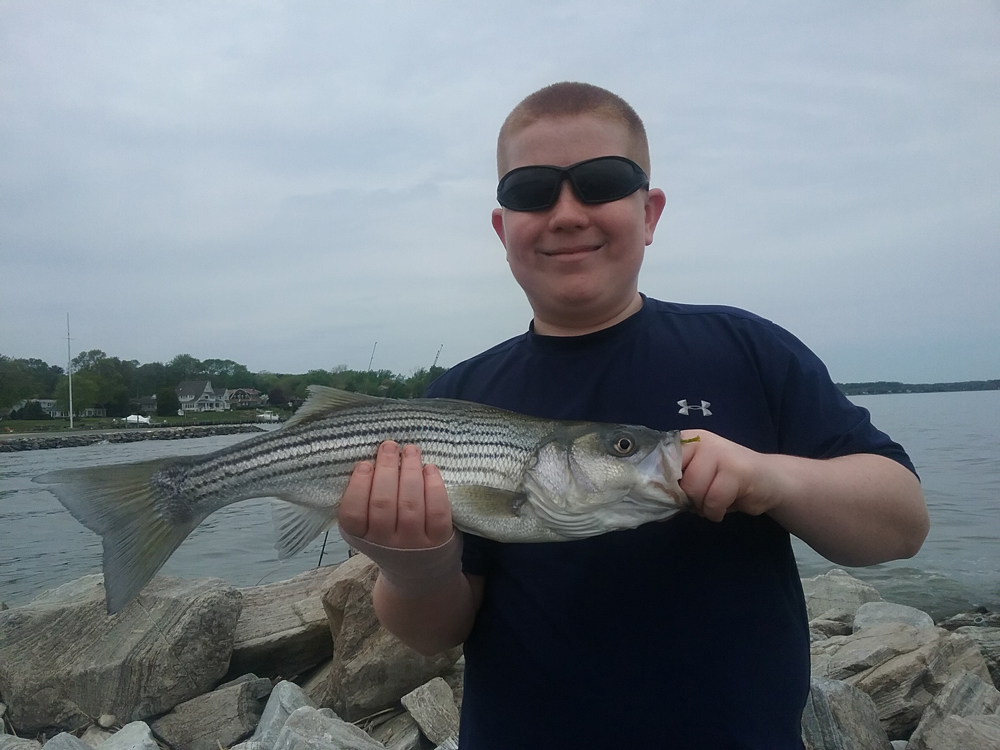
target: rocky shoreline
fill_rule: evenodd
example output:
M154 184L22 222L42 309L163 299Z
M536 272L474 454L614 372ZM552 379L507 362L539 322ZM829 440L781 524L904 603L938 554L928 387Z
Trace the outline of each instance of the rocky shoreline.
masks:
M374 563L359 554L338 566L319 568L282 582L239 590L217 579L185 580L157 577L134 603L113 617L105 614L102 578L89 576L43 594L27 605L0 612L0 750L158 750L300 750L424 750L456 748L464 662L459 649L427 658L409 649L378 625L369 596L378 571ZM884 601L877 590L839 570L803 580L810 620L813 680L801 727L806 750L998 750L1000 741L1000 615L981 610L936 623L920 610Z
M149 440L169 440L205 437L243 433L255 433L265 431L259 425L249 424L229 424L171 427L145 427L122 431L109 431L81 432L60 435L40 434L28 434L15 437L6 437L0 441L0 452L13 452L43 449L75 447L105 443L125 443Z

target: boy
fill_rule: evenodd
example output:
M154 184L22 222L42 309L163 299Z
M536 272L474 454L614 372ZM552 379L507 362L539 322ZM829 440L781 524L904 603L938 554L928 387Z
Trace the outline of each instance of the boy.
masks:
M637 275L666 200L661 190L648 188L649 156L643 124L629 105L610 92L586 84L562 83L542 89L521 102L506 120L498 138L499 203L492 222L534 313L530 331L447 371L427 394L476 401L542 417L639 424L701 438L684 446L682 485L696 510L670 520L580 541L551 544L501 544L469 535L463 540L452 531L446 492L434 466L422 467L417 448L383 444L374 465L360 464L341 502L340 523L346 539L380 563L373 602L384 625L417 649L430 653L464 641L467 666L460 745L462 749L624 747L798 749L809 676L809 639L805 607L788 534L796 534L835 563L865 565L915 554L927 533L928 517L919 484L904 450L870 425L867 412L850 404L834 386L821 362L790 334L753 315L733 308L667 304L639 295Z

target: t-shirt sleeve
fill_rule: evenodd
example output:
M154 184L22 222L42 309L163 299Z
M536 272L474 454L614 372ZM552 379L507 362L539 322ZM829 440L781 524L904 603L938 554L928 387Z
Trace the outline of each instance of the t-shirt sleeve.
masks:
M763 380L772 390L769 395L774 413L779 436L780 452L814 458L829 458L860 453L881 455L896 461L916 474L914 465L902 447L873 425L868 410L851 402L833 382L824 363L797 338L781 328L774 326L773 335L764 344L761 359L771 371Z

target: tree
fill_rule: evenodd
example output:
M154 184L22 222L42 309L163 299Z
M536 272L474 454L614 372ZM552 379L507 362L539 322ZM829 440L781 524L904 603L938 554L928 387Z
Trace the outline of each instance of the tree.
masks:
M29 401L19 410L12 411L10 415L11 419L18 420L38 420L51 419L51 416L43 410L41 404L37 401Z
M166 366L171 378L171 381L176 383L186 380L206 379L203 363L190 355L186 354L179 354Z
M177 415L180 409L180 402L173 387L167 386L159 389L156 393L156 410L157 416L168 416Z
M284 390L279 387L273 387L268 393L268 400L270 405L282 407L287 406L289 400Z
M74 413L78 414L81 410L97 405L99 387L95 377L88 370L73 374L72 380ZM69 409L68 389L68 377L62 376L57 386L55 396L60 410L64 413L68 413Z

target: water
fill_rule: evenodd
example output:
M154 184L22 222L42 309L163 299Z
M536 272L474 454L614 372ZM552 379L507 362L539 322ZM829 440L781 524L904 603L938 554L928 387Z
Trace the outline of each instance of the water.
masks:
M919 470L931 513L932 529L923 549L914 558L849 571L876 586L887 599L920 607L938 618L979 605L1000 608L1000 391L929 394L906 394L856 397L854 401L872 412L874 422L904 445ZM57 469L144 460L170 455L192 455L215 450L248 438L248 434L172 441L152 441L0 454L0 600L12 605L26 603L38 593L87 574L101 572L100 539L75 521L46 489L31 482L32 477ZM219 511L198 527L161 570L163 574L184 577L218 576L240 587L284 579L317 565L322 537L290 561L278 561L274 548L269 499L243 502ZM797 540L795 548L803 577L825 572L834 566ZM333 531L326 546L323 564L340 562L347 558L347 547Z
M176 455L195 455L220 449L252 437L252 433L168 441L153 440L121 444L107 444L0 454L0 600L10 605L24 604L45 590L89 574L101 572L102 551L100 538L77 522L43 486L30 481L33 477L58 469L131 462ZM281 562L277 557L271 514L271 500L262 498L234 504L213 514L195 530L160 570L160 574L186 578L219 577L241 587L282 580L317 566L323 544L323 535L294 557ZM331 532L323 556L323 565L345 561L349 550L335 530Z
M852 401L870 410L873 422L905 447L920 475L931 518L931 530L920 552L911 559L862 568L848 568L849 573L876 586L886 599L919 607L938 618L980 605L1000 610L1000 391L916 394L895 394L853 397ZM832 565L797 539L794 545L802 576L809 576L828 571Z

